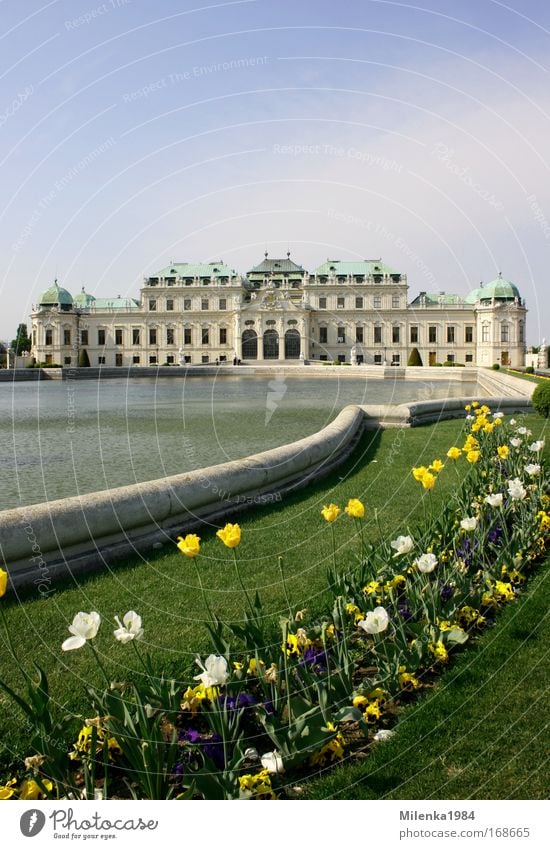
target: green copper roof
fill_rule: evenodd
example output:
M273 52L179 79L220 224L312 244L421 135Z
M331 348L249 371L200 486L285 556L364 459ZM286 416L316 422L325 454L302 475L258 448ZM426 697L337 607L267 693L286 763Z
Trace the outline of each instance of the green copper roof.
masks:
M203 263L176 263L168 266L151 276L155 278L178 277L210 277L213 275L225 277L237 276L237 272L226 265L220 260L219 262Z
M438 293L430 293L422 292L411 302L411 306L419 306L423 299L426 305L437 305L442 304L448 306L458 305L466 302L462 296L455 294L442 292Z
M59 286L56 279L53 285L44 292L41 297L39 303L41 305L67 305L72 306L73 302L71 294L65 289Z
M381 259L357 261L352 262L333 260L330 259L315 269L315 275L320 276L332 274L339 275L372 275L385 274L396 275L400 273L383 263Z
M93 301L93 308L96 310L132 310L140 308L140 303L134 299L128 298L117 297L115 298L98 298Z
M96 298L92 295L86 292L83 286L81 292L76 295L73 299L73 306L79 308L88 308L94 305Z
M509 281L505 279L500 274L497 278L478 290L480 300L487 299L514 299L520 297L519 291L515 285Z

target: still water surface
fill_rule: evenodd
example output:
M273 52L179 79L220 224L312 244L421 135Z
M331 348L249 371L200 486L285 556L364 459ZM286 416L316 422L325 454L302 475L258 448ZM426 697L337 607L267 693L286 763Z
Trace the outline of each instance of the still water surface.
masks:
M271 376L227 375L220 377L155 378L5 383L0 384L0 510L154 479L239 458L305 437L327 425L346 404L395 404L423 398L475 396L475 385L438 381L386 381L334 376L313 378L275 374Z

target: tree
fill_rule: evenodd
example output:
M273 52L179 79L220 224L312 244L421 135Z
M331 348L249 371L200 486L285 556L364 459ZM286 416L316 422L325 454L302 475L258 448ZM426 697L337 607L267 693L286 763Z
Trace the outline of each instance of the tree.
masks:
M23 351L31 351L31 340L28 335L27 326L25 323L20 323L17 328L16 334L16 338L12 340L10 347L14 350L16 356L20 356Z
M90 367L90 362L88 354L86 349L82 349L80 352L79 359L79 367Z
M6 366L6 358L7 344L1 341L0 342L0 368L2 368Z
M415 346L411 351L409 357L407 365L411 367L416 366L424 366L420 355L418 350Z

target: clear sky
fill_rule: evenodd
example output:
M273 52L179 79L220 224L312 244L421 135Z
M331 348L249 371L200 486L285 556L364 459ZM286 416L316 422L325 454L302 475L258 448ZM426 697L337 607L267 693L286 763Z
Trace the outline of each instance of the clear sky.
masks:
M54 277L74 294L83 286L95 295L138 295L141 280L170 262L222 260L243 272L259 261L265 249L273 256L287 252L310 270L326 259L381 258L408 275L411 298L422 290L464 293L501 273L519 287L529 306L528 342L550 336L548 270L550 251L550 4L543 0L418 0L418 4L380 0L155 0L0 0L0 339L9 340Z

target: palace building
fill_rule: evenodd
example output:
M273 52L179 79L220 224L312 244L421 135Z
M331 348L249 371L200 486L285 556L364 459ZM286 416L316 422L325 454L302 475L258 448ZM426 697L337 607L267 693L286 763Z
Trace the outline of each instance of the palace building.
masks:
M455 294L422 292L409 303L407 275L389 267L380 259L357 261L328 260L310 272L289 257L274 259L265 254L263 261L243 275L222 262L172 263L144 281L138 300L125 297L97 298L83 290L74 296L56 282L44 292L32 313L32 355L36 361L71 367L86 359L91 366L129 367L234 362L329 361L406 366L412 350L417 349L424 366L442 363L489 366L495 363L515 367L524 365L526 306L516 286L499 275L491 283L481 284L464 297Z

